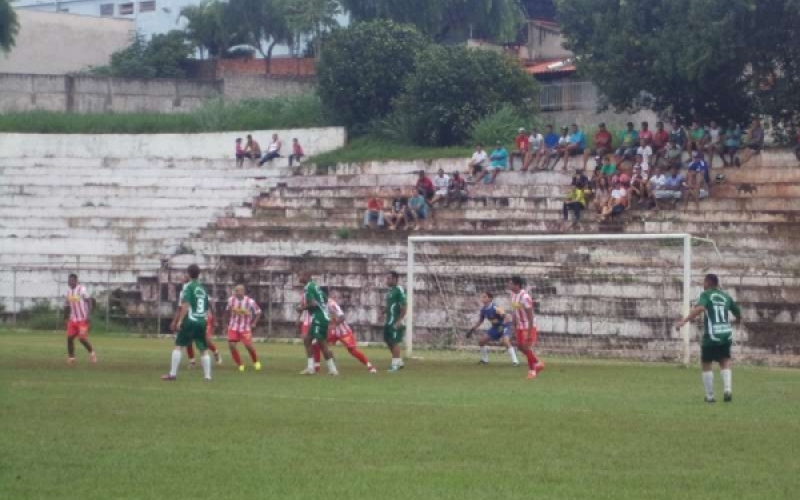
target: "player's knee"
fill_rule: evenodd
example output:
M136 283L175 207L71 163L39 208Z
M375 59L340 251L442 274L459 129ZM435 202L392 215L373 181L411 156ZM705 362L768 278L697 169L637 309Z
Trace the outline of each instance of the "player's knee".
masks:
M228 344L229 350L233 351L236 350L236 342L229 341Z

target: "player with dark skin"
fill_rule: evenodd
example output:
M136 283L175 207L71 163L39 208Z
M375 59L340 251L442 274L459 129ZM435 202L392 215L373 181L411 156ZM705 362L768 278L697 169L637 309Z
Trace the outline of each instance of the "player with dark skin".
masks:
M392 363L390 371L395 372L405 367L401 357L401 350L400 345L403 340L405 332L404 320L406 315L407 307L405 292L402 288L398 286L399 280L399 274L393 271L387 274L386 279L386 286L390 288L386 297L387 301L386 308L384 312L384 340L392 354Z
M327 336L328 324L317 326L314 319L312 322L311 331L307 334L303 340L308 359L313 359L313 344L315 340L321 351L325 360L331 364L333 359L333 354L329 347L327 340ZM325 312L327 305L311 298L303 305L298 306L297 312L307 311L313 316L321 310ZM299 281L304 288L304 294L306 286L312 281L312 273L305 271L300 274ZM329 366L329 373L332 375L339 375L334 366L332 371ZM312 365L310 370L306 370L308 375L313 375L315 371ZM319 332L315 331L320 328Z

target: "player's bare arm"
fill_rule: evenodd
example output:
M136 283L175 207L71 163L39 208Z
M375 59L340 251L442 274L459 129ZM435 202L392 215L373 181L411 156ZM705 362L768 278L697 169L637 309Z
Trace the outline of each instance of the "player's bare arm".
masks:
M262 315L262 311L258 309L253 315L252 321L251 324L251 329L254 331Z
M398 318L394 325L394 328L399 329L403 324L407 309L407 306L403 305L400 309L398 316Z
M187 302L183 302L180 307L173 322L172 327L173 332L177 331L181 326L183 321L188 313L188 309L189 307Z
M533 331L534 327L533 308L531 307L527 307L523 309L526 316L530 330Z
M680 319L676 324L676 330L680 330L684 325L692 321L703 314L705 312L705 308L702 306L695 306L690 312L690 314L685 318Z
M479 317L475 324L468 330L466 335L468 338L471 337L474 332L480 327L483 322L483 316L479 314Z

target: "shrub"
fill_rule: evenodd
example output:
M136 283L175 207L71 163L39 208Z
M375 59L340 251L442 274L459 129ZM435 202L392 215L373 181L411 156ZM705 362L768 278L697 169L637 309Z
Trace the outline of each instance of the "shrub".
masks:
M523 126L528 130L537 123L535 116L529 115L525 115L512 106L505 104L496 111L485 116L477 121L472 128L470 132L470 138L472 143L481 143L490 148L495 142L499 140L506 144L511 142L518 132L519 127Z

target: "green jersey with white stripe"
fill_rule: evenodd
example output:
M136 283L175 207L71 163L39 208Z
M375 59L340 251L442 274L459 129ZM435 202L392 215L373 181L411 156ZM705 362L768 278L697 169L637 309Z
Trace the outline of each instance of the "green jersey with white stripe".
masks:
M305 303L308 304L314 302L318 305L313 309L309 309L309 314L310 312L313 321L327 324L329 321L329 315L327 307L327 299L318 285L313 281L309 281L304 287Z
M394 326L398 319L402 308L406 306L406 295L404 290L401 286L396 285L387 292L386 296L385 319L385 326Z
M708 289L701 294L697 301L697 305L705 308L704 328L704 332L702 340L702 347L712 346L727 345L732 343L732 335L733 331L730 319L730 312L737 316L741 314L739 306L735 302L728 294L718 289Z
M209 302L207 293L203 286L197 281L192 281L186 284L182 291L181 298L181 303L188 303L188 312L185 320L206 325L208 306Z

